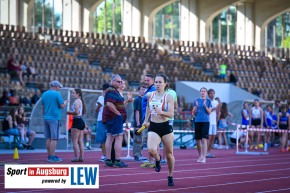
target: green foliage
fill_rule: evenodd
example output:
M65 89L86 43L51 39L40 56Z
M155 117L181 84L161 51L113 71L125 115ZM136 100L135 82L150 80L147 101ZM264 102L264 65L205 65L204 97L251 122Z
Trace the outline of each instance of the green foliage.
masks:
M42 25L42 17L43 5L43 1L41 0L36 0L35 3L35 23L36 27L41 27ZM44 27L51 28L52 28L52 16L53 10L51 6L48 6L48 4L44 4ZM54 28L59 29L61 29L62 25L61 17L61 13L54 13ZM54 3L58 3L60 2L56 2Z
M106 2L101 3L98 7L96 11L95 20L95 26L94 28L97 33L110 33L121 34L122 30L121 11L121 1L119 0L115 0L115 6L113 6L114 2L113 0L106 0ZM115 17L115 30L114 32L113 27L114 21L113 23L114 15ZM114 13L114 11L115 12L115 16ZM106 19L106 24L105 22ZM106 4L106 8L105 6Z
M154 19L155 21L155 34L156 38L175 39L179 39L179 3L178 1L168 5L162 9L156 14Z
M284 38L283 43L285 45L280 45L283 46L285 48L290 48L290 33L289 35L285 40Z

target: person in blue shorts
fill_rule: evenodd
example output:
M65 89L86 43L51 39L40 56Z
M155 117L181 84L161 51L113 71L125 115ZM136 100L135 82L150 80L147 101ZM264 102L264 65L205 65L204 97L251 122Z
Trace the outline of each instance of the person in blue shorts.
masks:
M102 153L102 155L99 161L104 162L105 162L106 158L105 141L106 143L106 127L104 123L102 122L104 103L104 98L106 90L110 85L106 83L102 87L102 95L99 96L97 100L96 107L96 113L98 113L97 120L96 137L96 143L100 145Z
M115 167L122 168L129 166L120 160L122 148L123 133L123 123L125 123L127 117L126 108L125 110L124 98L120 94L118 90L122 85L122 81L121 76L117 74L112 76L111 82L111 86L107 89L105 94L104 101L103 117L102 121L106 124L107 130L107 136L105 145L106 149L106 166L111 167ZM115 160L113 163L111 155L112 146L114 139L115 141L114 147L115 153Z
M43 105L44 127L44 135L46 139L46 147L48 155L48 157L47 161L50 162L60 162L63 160L62 159L55 155L55 151L57 143L58 138L59 140L59 135L61 116L61 109L62 109L66 106L69 101L69 100L64 101L59 91L61 87L63 87L61 83L55 80L50 83L50 89L43 93L41 99L42 105Z

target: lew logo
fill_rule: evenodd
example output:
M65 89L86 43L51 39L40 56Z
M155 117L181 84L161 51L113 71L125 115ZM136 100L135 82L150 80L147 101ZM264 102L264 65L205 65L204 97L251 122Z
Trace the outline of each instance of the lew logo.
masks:
M7 189L11 188L28 189L52 189L50 188L59 189L65 189L69 188L76 189L99 189L99 165L89 164L77 165L53 164L34 164L36 165L28 164L23 164L19 165L13 164L5 164L5 172L4 170L5 178L5 188ZM19 182L15 188L15 181Z
M98 167L75 167L77 168L72 167L71 170L70 179L71 177L71 185L96 185L97 183L98 171Z

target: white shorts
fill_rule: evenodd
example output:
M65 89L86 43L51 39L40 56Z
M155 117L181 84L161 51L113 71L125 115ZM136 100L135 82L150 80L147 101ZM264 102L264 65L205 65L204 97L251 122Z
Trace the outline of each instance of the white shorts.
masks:
M208 134L211 135L216 135L217 133L217 125L215 124L210 124L209 129L209 130Z

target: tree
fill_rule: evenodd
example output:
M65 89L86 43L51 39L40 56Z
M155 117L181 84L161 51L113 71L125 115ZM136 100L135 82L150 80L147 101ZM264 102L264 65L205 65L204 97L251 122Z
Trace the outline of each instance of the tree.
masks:
M53 10L52 5L51 7L49 3L44 3L47 1L43 0L35 0L35 23L36 27L42 27L42 18L43 14L42 15L43 7L44 5L44 20L45 22L43 27L52 28L52 16ZM54 28L59 29L62 27L61 17L60 13L54 13ZM58 1L57 3L59 3Z
M121 34L122 32L121 10L121 1L119 0L106 0L106 1L100 4L96 11L95 20L95 24L94 28L97 33L110 33ZM113 21L113 17L115 17L115 32L113 28L114 23ZM114 4L115 1L115 6ZM114 14L115 11L115 16Z

